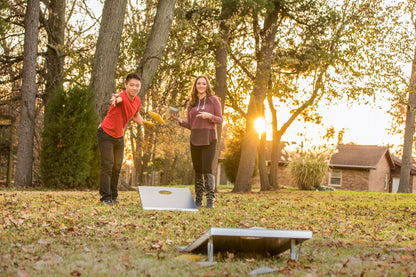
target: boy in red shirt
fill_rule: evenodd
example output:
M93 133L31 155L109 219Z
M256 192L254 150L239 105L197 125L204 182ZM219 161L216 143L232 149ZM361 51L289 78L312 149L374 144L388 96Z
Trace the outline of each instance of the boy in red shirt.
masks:
M117 186L123 159L124 149L124 130L129 120L131 119L141 126L144 121L139 113L141 103L140 99L137 95L141 87L141 80L138 74L134 73L127 74L125 85L125 90L119 94L114 94L111 99L111 105L106 116L99 126L97 133L97 140L100 152L101 163L100 172L100 187L99 192L101 196L100 202L106 205L119 204L117 199L118 193Z

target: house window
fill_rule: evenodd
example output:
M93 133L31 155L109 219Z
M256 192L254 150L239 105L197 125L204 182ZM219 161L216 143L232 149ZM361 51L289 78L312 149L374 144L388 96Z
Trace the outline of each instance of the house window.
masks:
M340 170L331 170L329 174L329 185L334 186L341 186L342 175L342 171Z
M385 179L384 190L387 190L388 189L389 177L387 173L385 176Z

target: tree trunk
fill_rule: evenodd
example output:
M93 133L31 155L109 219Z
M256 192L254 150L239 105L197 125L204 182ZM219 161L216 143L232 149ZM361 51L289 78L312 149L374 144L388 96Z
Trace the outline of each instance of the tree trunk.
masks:
M406 114L406 120L404 138L403 151L402 162L398 192L405 193L410 193L410 172L412 164L412 156L413 140L415 129L415 121L416 99L416 47L412 64L412 71L410 80L409 85L409 92L407 109Z
M15 134L14 129L15 123L15 119L14 117L10 117L10 122L9 141L9 151L7 173L6 181L6 185L7 187L11 187L12 185L13 167L14 155L14 148ZM3 117L1 116L0 116L1 119Z
M142 85L139 94L141 98L145 95L151 84L164 52L169 34L173 17L176 0L159 0L153 27L142 59L137 69L137 71L142 78Z
M35 102L37 89L36 80L36 76L38 37L40 2L39 0L28 0L27 9L25 17L25 31L24 46L23 69L22 95L20 119L19 134L17 153L17 160L15 182L16 185L21 185L28 186L32 185L32 173L33 151L34 140L35 120Z
M104 4L102 17L93 64L91 76L91 86L95 92L95 110L101 122L105 116L109 105L109 101L111 94L115 92L115 81L121 37L126 9L127 0L105 0Z
M64 50L63 52L65 33L65 16L66 0L56 0L50 2L50 7L49 18L47 22L46 30L48 35L48 46L46 54L47 71L46 76L46 85L44 99L46 105L55 88L63 83L64 57Z
M279 5L277 2L275 7L268 15L264 22L264 27L261 33L263 44L257 56L257 64L256 77L254 81L253 90L250 96L250 99L248 107L246 123L246 133L242 143L240 160L233 192L246 192L251 191L251 186L252 176L255 164L257 150L258 136L254 127L254 123L255 119L263 114L264 108L264 101L266 96L267 86L267 81L270 74L273 51L275 44L275 37L277 29L276 21L278 16Z
M142 131L139 128L135 139L136 144L135 145L135 150L133 154L133 157L135 177L134 181L135 185L143 185L142 181L143 175L143 152L144 154L143 147L143 143L142 145L143 140L144 140ZM133 138L131 139L132 141L132 145L134 145Z
M143 137L138 140L137 139L136 147L141 149L140 165L140 169L138 178L139 184L144 185L149 185L146 183L148 179L149 178L146 177L151 175L151 169L154 167L149 167L149 165L152 160L154 148L156 137L155 138L155 133L152 128L150 128L144 132ZM137 146L140 145L140 147Z
M142 86L138 96L143 99L152 82L163 55L164 50L165 50L172 22L176 0L162 0L158 2L157 11L155 17L153 27L142 58L137 70L142 79ZM150 160L150 155L144 150L141 158L141 163L140 168L137 168L135 163L136 171L138 175L139 184L143 184L144 180L144 172L148 169L147 164ZM142 137L138 135L136 142L136 149L147 149L141 145L143 141ZM144 136L145 140L147 140L149 136Z
M272 116L272 128L273 132L272 137L273 137L272 144L271 162L270 169L270 177L269 179L270 183L270 187L268 187L272 190L276 190L280 188L278 181L278 169L280 154L281 149L279 149L281 137L281 132L278 131L277 126L277 118L276 111L273 104L272 96L268 96L268 102L269 106Z
M128 124L128 128L130 133L129 139L130 138L131 149L132 153L133 165L133 172L131 180L131 185L135 186L139 183L138 180L138 174L137 169L140 168L140 156L141 158L140 152L141 154L140 148L136 147L135 141L137 140L136 136L133 131L133 128L131 124ZM138 133L137 136L139 135Z
M224 1L222 1L222 10L220 18L220 30L221 38L216 47L215 53L216 65L216 83L214 89L216 95L220 98L221 102L222 112L224 112L225 101L227 86L227 59L228 57L227 50L229 43L229 27L226 22L232 14L233 9L229 5L224 5ZM218 139L216 151L214 158L213 165L213 172L214 176L217 176L218 164L218 159L220 158L222 134L222 125L218 125L217 128ZM217 186L219 183L219 178L216 178L216 184L215 188L217 191Z
M266 136L266 132L261 133L261 137L258 149L258 166L260 178L260 189L261 191L265 191L270 190L270 185L269 178L266 165L265 152Z
M328 68L329 64L322 65L322 67L316 77L314 86L313 91L309 99L304 102L293 112L288 120L284 123L280 129L277 128L277 120L276 111L274 108L272 101L272 96L269 95L268 98L269 105L272 115L273 138L272 153L271 157L270 180L271 185L270 186L271 189L279 189L280 187L278 183L278 165L281 151L283 150L284 146L281 142L281 138L286 131L298 116L310 106L313 105L314 102L322 88L322 83L323 77L326 72Z

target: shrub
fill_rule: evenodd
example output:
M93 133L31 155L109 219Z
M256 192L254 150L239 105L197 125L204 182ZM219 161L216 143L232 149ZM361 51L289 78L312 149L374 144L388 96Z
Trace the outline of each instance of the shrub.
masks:
M45 123L42 135L41 162L41 173L43 184L48 187L65 189L70 188L96 187L96 173L98 169L93 167L97 166L97 162L93 160L96 156L96 140L97 118L94 112L93 100L94 94L88 87L74 87L66 91L61 87L56 90L52 96L45 111Z
M313 190L318 188L321 184L323 179L328 172L329 166L330 154L323 152L319 153L315 153L297 154L293 157L289 163L288 167L290 176L293 178L298 188L302 190Z

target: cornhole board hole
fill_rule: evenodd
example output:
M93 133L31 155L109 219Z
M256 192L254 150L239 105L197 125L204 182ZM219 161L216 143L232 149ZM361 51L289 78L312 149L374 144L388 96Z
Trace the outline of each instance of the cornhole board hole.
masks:
M188 188L176 188L166 187L144 186L138 186L138 189L142 206L144 210L169 210L192 211L199 211L194 201L191 193Z
M305 241L312 238L312 231L276 230L257 228L244 229L238 228L212 228L187 247L177 247L177 249L182 251L202 253L206 251L211 263L213 260L214 250L220 252L228 251L229 252L236 252L255 253L276 255L290 249L290 258L298 261L300 249L300 244ZM297 253L296 245L299 245L299 250Z

